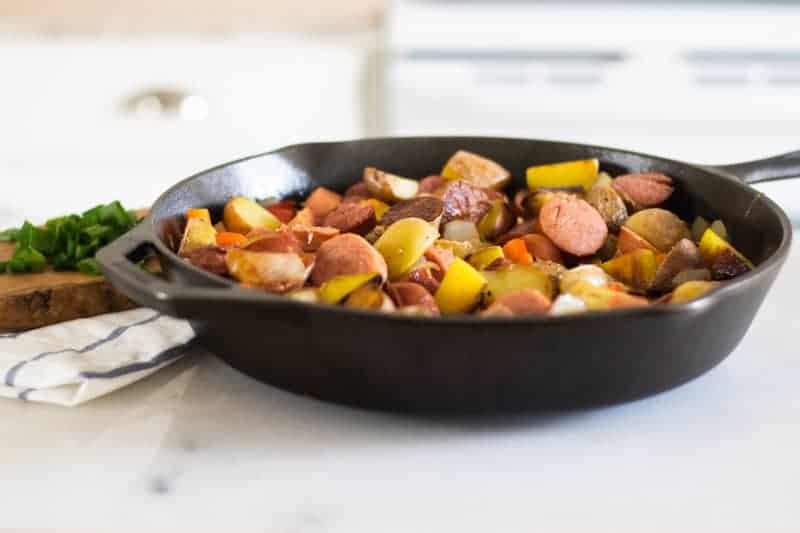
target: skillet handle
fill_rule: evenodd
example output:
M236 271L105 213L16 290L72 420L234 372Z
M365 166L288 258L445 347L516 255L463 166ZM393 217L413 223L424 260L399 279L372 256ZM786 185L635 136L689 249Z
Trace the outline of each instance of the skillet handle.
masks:
M228 319L260 317L300 322L305 322L307 313L305 306L297 302L247 289L232 286L221 280L217 287L206 287L169 282L142 269L136 263L145 257L154 248L145 220L132 230L101 249L96 256L104 276L120 291L139 304L179 318L205 320L219 320L221 315Z
M790 153L753 161L727 165L722 165L714 166L713 168L727 174L731 175L748 184L770 181L787 179L800 177L800 151L795 151Z

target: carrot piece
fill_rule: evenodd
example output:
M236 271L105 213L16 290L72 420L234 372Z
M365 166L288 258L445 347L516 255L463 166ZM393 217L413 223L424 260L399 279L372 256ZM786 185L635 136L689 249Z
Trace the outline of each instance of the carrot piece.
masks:
M188 219L195 218L203 220L210 224L211 224L211 218L209 210L205 208L194 208L186 210L186 218Z
M232 232L219 232L216 236L216 241L217 245L224 247L239 247L246 243L249 240L243 235L238 233Z
M528 251L525 241L521 238L510 239L503 247L503 250L505 257L515 263L526 265L533 265L533 257Z

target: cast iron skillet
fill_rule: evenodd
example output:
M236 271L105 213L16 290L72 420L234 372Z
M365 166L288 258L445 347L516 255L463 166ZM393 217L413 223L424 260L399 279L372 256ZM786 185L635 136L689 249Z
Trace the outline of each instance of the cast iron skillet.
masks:
M175 185L158 199L148 217L138 227L100 252L98 259L110 282L138 303L191 321L203 345L239 370L259 380L299 393L337 402L373 408L420 412L502 412L575 407L626 401L662 391L691 380L715 366L735 348L747 330L789 252L791 224L779 206L745 184L800 175L800 152L751 163L711 168L625 151L577 144L519 139L456 137L378 139L298 145L226 164L196 175ZM613 174L654 170L672 176L678 185L668 207L688 220L695 215L724 219L738 248L757 264L758 268L694 303L558 317L477 319L473 317L425 318L364 312L337 307L305 304L243 288L192 266L173 253L186 208L212 205L216 217L225 201L235 194L258 198L299 196L320 184L340 191L360 178L364 166L374 166L419 179L436 171L458 149L471 150L500 162L515 175L514 188L522 187L525 167L536 164L595 157ZM159 255L169 282L152 277L133 264L151 249Z

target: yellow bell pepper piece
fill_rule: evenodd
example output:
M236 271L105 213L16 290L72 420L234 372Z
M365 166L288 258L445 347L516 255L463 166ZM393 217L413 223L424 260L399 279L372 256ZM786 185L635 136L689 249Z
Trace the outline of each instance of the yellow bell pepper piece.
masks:
M472 254L469 258L469 263L478 270L484 270L497 260L504 258L503 249L499 246L494 245L492 246L488 246Z
M724 279L733 277L753 269L754 265L742 254L729 243L721 237L710 227L703 233L698 248L704 262L711 272L714 279Z
M390 207L389 205L375 198L371 198L360 201L361 205L366 205L372 207L375 213L376 219L379 223L383 215Z
M344 275L337 276L322 284L319 291L319 296L324 303L335 304L341 301L351 293L372 280L379 277L379 273L364 273L360 274Z
M589 159L529 167L526 172L528 188L533 191L543 188L583 187L584 191L588 191L594 184L598 177L599 163L598 159Z
M486 281L482 275L464 260L455 258L447 270L441 284L435 294L436 303L443 314L452 314L469 312L477 306Z

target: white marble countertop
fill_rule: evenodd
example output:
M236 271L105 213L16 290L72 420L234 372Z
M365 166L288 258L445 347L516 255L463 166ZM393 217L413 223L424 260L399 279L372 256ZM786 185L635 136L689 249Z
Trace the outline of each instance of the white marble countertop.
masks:
M79 408L69 409L8 400L0 401L0 526L143 530L147 527L195 530L306 532L447 531L649 531L800 531L800 424L800 357L791 332L800 331L800 284L793 279L800 267L800 253L797 248L741 346L715 370L686 386L652 398L604 409L502 420L431 420L355 410L288 394L242 376L208 354L198 353L144 381Z

